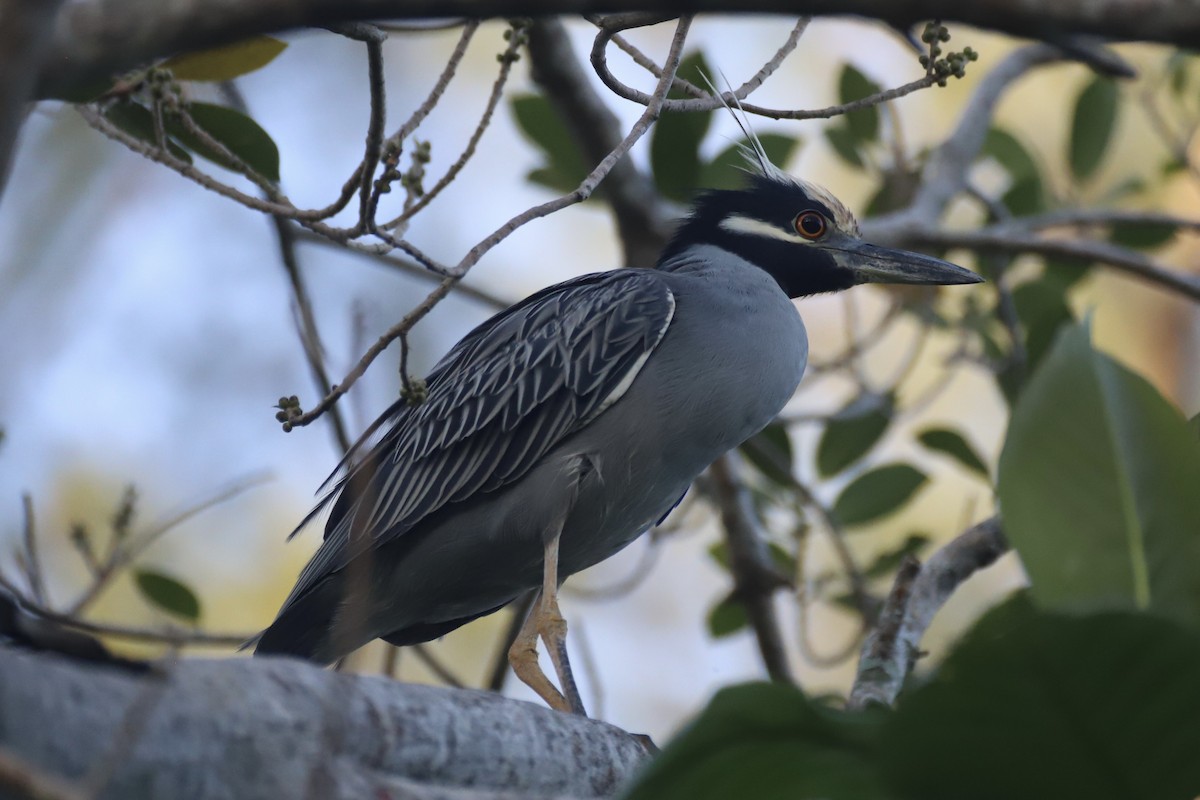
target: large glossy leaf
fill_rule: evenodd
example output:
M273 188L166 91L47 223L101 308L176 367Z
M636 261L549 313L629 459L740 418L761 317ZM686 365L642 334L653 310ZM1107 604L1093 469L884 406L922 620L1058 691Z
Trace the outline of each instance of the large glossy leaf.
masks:
M234 109L205 103L192 103L187 108L187 112L198 127L261 175L269 180L277 182L279 178L279 151L271 138L253 119ZM167 129L173 137L194 153L223 167L231 168L232 164L218 151L210 147L200 138L192 134L178 117L167 117Z
M685 203L700 186L701 172L700 146L710 126L713 112L678 112L666 111L660 117L651 134L650 151L650 163L655 182L663 196ZM684 58L677 71L677 76L702 85L712 75L701 52L695 52ZM672 90L668 97L673 99L689 97L682 92Z
M1026 387L1015 408L1000 461L998 487L1006 534L1019 553L1032 582L1033 597L1046 608L1080 610L1110 607L1154 610L1200 626L1200 450L1182 415L1145 380L1092 347L1086 324L1066 328Z
M171 70L178 80L220 82L230 80L261 68L272 61L287 47L286 43L269 36L256 36L232 44L207 50L184 54L167 59L160 66Z
M546 165L530 173L529 180L559 192L573 191L587 175L589 171L572 136L547 99L540 95L529 94L514 97L511 106L516 123L523 134L541 150L546 160Z
M840 104L845 104L865 98L880 92L882 88L852 65L846 63L839 76L838 96ZM846 128L858 143L867 143L878 139L880 126L878 105L865 108L847 113L844 117Z
M1078 179L1085 179L1091 176L1099 165L1109 144L1116 120L1118 108L1118 90L1112 79L1097 76L1091 80L1076 99L1072 123L1069 154L1069 162L1073 175Z
M833 510L839 521L846 526L863 525L893 513L910 500L915 493L927 480L926 474L908 464L890 464L873 469L859 476L846 487L836 499Z
M986 465L962 434L952 428L926 428L918 434L917 439L925 447L931 450L942 453L954 459L964 467L986 479L990 476Z
M154 605L163 610L192 622L198 621L201 612L199 600L192 590L177 579L156 571L145 569L134 570L135 584L144 597Z
M1071 797L1092 800L1191 800L1200 795L1200 680L1196 681L1196 665L1200 663L1200 636L1168 620L1125 612L1109 612L1080 618L1036 612L1018 597L985 616L948 658L933 681L903 696L898 712L885 723L880 750L883 772L896 795L913 800L1064 800Z
M827 422L819 440L816 455L817 472L823 477L829 477L842 471L862 458L879 440L887 430L894 412L894 401L890 394L881 398L873 398L865 407L860 403L854 403L834 416Z
M875 740L882 714L852 715L818 707L793 686L761 683L731 687L718 692L705 710L648 765L623 796L625 800L729 800L735 798L767 800L879 800L884 796L873 764Z
M744 184L743 175L748 166L740 148L749 146L748 140L742 139L737 144L731 145L723 150L711 161L703 165L700 172L699 185L704 188L725 189L735 189ZM784 169L801 142L799 138L773 133L764 133L757 136L772 164Z

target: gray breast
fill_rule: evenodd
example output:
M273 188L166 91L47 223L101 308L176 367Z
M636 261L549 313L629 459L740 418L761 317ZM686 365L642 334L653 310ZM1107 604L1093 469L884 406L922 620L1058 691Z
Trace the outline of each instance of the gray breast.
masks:
M674 319L666 335L624 397L577 437L559 449L563 457L584 452L595 459L597 474L583 489L578 508L563 533L563 565L568 573L593 565L628 544L670 509L698 474L720 456L768 425L795 392L807 359L807 338L798 311L770 276L748 263L724 254L721 259L695 258L665 275L676 302Z

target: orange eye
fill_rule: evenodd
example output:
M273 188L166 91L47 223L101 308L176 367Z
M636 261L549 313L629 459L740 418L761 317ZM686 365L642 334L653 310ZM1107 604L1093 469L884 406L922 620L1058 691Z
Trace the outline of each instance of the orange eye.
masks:
M796 231L800 236L810 240L815 240L820 238L826 233L827 227L825 218L817 211L807 211L797 216L793 223Z

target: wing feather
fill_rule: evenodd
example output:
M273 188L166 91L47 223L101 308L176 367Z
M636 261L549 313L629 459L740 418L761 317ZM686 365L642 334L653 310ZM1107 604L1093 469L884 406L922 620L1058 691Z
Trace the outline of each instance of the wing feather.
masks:
M362 552L397 539L442 507L500 488L522 477L547 452L588 423L623 395L667 330L674 313L674 297L659 274L644 270L625 270L585 276L544 290L480 325L451 350L427 377L428 399L416 408L396 402L369 431L384 431L374 446L362 439L338 468L346 470L315 511L332 502L324 543L303 572L285 608L326 575L340 569Z

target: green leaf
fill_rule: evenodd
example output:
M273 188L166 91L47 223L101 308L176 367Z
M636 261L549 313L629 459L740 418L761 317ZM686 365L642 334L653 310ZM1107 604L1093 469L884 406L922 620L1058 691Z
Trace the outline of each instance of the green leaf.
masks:
M891 395L880 397L870 397L866 407L860 402L856 401L830 419L821 434L816 453L816 465L820 476L827 478L840 472L858 461L880 440L890 424L894 410L894 401Z
M1040 172L1037 162L1033 156L1014 135L999 127L993 127L988 130L981 153L995 160L1010 176L1015 182L1028 177L1038 176Z
M1043 278L1061 287L1063 292L1069 289L1091 274L1091 266L1071 261L1061 261L1053 259L1047 259L1044 266Z
M920 183L920 171L897 167L883 171L881 185L865 206L864 216L868 218L903 209L909 206Z
M271 137L251 118L233 109L205 103L192 103L187 108L187 112L198 127L261 175L271 181L279 182L279 152ZM232 168L232 164L217 151L210 147L186 128L180 118L172 115L166 118L166 130L182 144L197 155L226 168Z
M514 97L511 106L515 121L524 135L541 150L546 159L546 165L530 173L529 180L561 193L575 190L589 172L573 137L548 100L542 95L528 94Z
M1111 241L1115 244L1135 249L1155 249L1167 243L1175 236L1177 229L1175 225L1152 223L1118 223L1113 225L1110 234Z
M882 88L852 65L846 63L841 72L839 78L839 104L845 104L878 94ZM871 106L866 108L845 114L846 129L857 143L863 144L875 141L879 135L880 124L878 106Z
M999 467L998 492L1008 538L1019 553L1030 578L1034 599L1045 608L1076 611L1103 608L1151 609L1200 626L1200 451L1182 416L1147 381L1093 348L1086 323L1065 329L1027 385L1014 410Z
M774 541L767 541L767 547L768 555L776 568L784 575L794 575L796 568L796 560L793 554ZM709 555L725 570L729 571L731 567L730 557L727 544L723 541L718 541L708 548Z
M1072 173L1079 180L1089 178L1100 164L1111 138L1118 112L1118 91L1114 80L1097 76L1084 88L1076 100L1071 130L1069 160Z
M770 480L779 486L790 486L793 482L792 470L793 454L791 442L786 426L779 422L773 422L741 446L741 451L745 458Z
M743 138L736 145L731 145L720 152L714 159L703 166L700 172L699 185L707 188L720 189L735 189L740 187L744 182L742 177L747 166L741 147L749 147L749 141ZM780 134L764 133L758 137L771 163L784 168L801 143L801 139Z
M650 761L622 797L626 800L729 800L736 797L757 800L803 800L821 798L833 800L878 800L884 796L874 764L874 744L882 714L851 714L817 706L792 685L759 683L726 688L717 693L702 714Z
M1002 200L1011 213L1018 216L1028 215L1043 210L1045 206L1043 184L1038 163L1032 155L1016 137L1001 128L993 127L988 131L981 153L995 160L1009 175L1011 183Z
M1197 414L1189 419L1187 423L1188 429L1196 439L1200 439L1200 414ZM2 437L0 437L0 441L2 441Z
M217 82L227 81L261 68L271 62L287 47L286 43L269 36L256 36L232 44L202 51L182 54L168 59L158 66L171 70L177 80Z
M98 77L86 77L79 81L67 85L50 87L49 91L37 99L53 99L78 104L88 103L98 99L114 88L116 82L106 74Z
M722 638L733 634L745 628L749 622L745 609L742 603L732 597L727 597L710 610L707 620L707 625L710 635L714 638Z
M954 459L967 469L976 473L985 479L989 478L989 471L986 465L962 434L954 430L946 428L928 428L918 434L918 440L924 447L947 455Z
M116 126L125 132L152 145L157 145L153 115L147 108L132 102L118 102L109 107L104 113L105 117ZM188 164L193 163L192 156L168 135L166 139L167 148L174 157Z
M874 560L863 570L864 577L868 579L875 579L890 575L896 571L905 558L918 555L927 547L931 540L929 535L921 533L912 533L907 536L901 544L893 548L887 549L875 556Z
M827 140L835 152L847 165L861 169L866 166L858 150L856 139L847 128L840 126L826 126L823 132Z
M1196 679L1196 664L1200 663L1200 636L1169 621L1148 615L1113 612L1079 618L1035 612L1019 597L994 610L981 620L946 660L934 680L906 694L896 714L886 721L880 743L881 771L896 795L911 800L1037 800L1145 798L1187 800L1200 795L1200 683Z
M198 621L201 611L199 600L190 588L176 579L156 571L139 569L134 571L135 583L142 595L152 604L165 611L183 618L193 623Z
M713 112L676 112L666 111L660 117L651 133L650 152L650 163L656 185L664 196L680 202L687 202L700 184L701 174L700 146L710 126ZM695 52L684 58L676 74L680 77L702 85L706 77L712 75L701 52ZM689 96L673 89L669 98L684 98Z
M1035 370L1062 327L1074 322L1074 317L1066 298L1066 287L1051 276L1046 278L1020 285L1013 292L1013 300L1017 315L1024 329L1027 358L1027 369L1031 372Z
M1040 176L1026 177L1010 186L1000 200L1014 216L1029 216L1045 210L1046 206L1044 191Z
M907 464L890 464L876 468L861 475L849 484L836 499L833 510L840 522L847 526L863 525L889 515L905 504L927 480L927 475Z

